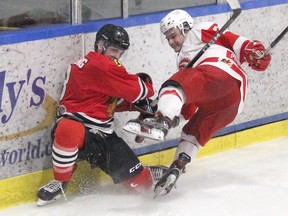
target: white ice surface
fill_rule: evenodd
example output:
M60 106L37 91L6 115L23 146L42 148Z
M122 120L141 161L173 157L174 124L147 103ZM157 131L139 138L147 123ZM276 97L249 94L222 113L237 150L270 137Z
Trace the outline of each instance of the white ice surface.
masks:
M152 191L145 193L147 194L137 195L126 192L121 186L109 186L92 190L88 193L74 196L68 196L68 202L63 199L49 205L42 207L37 207L35 203L14 207L0 211L1 216L92 216L96 215L103 216L129 216L133 215L138 216L229 216L288 216L288 136L271 141L217 154L213 156L197 159L186 168L187 172L180 177L177 183L177 189L172 190L168 195L155 200L152 199L153 195Z

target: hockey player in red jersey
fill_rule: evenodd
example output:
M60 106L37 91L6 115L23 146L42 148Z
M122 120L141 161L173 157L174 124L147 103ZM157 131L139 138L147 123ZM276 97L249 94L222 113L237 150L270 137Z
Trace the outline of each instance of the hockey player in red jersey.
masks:
M122 55L129 46L129 38L128 34L124 28L110 24L106 24L96 33L95 48L95 52L90 52L82 59L76 63L72 64L66 75L66 79L64 83L63 89L58 108L56 125L53 131L52 161L53 163L54 180L42 187L38 191L38 205L42 206L54 201L61 197L64 193L76 167L76 158L85 159L90 163L91 167L99 167L107 174L111 176L114 183L121 183L130 190L142 191L150 188L158 174L158 180L164 167L144 167L132 150L122 138L118 137L113 128L114 112L119 111L132 111L139 110L145 114L150 111L146 109L149 97L154 96L154 91L152 85L152 81L149 75L145 73L133 74L128 74L125 68L119 60Z
M167 135L169 129L177 126L179 122L178 116L181 114L188 121L183 128L180 141L176 150L174 162L171 164L170 169L155 186L154 190L157 196L165 195L170 192L178 178L180 173L184 170L185 165L195 158L200 148L206 144L216 133L234 120L238 113L242 111L246 95L247 79L246 74L241 67L241 64L245 62L253 69L260 72L264 71L269 65L271 58L269 54L264 56L265 47L262 43L256 40L251 40L228 31L224 32L220 37L195 63L192 68L186 68L186 66L193 58L211 39L220 28L218 24L214 23L200 23L194 26L192 17L185 10L174 10L162 19L160 25L161 31L165 36L170 47L177 53L177 63L180 70L170 77L160 88L159 93L158 109L154 119L146 119L137 126L135 120L130 120L125 127L129 131L142 136L155 139L162 139Z

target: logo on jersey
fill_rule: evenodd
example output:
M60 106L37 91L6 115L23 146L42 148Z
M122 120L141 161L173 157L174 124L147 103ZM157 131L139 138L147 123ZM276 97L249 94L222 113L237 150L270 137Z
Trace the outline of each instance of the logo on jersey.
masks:
M116 58L112 57L109 59L113 61L117 64L116 65L120 67L121 65L122 67L122 63L120 62L121 61Z
M129 173L132 173L140 168L142 165L143 164L139 163L133 167L129 169Z
M138 184L132 183L129 185L133 188L135 188L139 185Z
M116 97L109 97L108 104L107 112L109 116L109 117L113 117L115 110L117 106L117 103L119 99Z
M222 58L224 59L220 59L219 58L220 62L227 64L230 68L233 64L232 61L228 59L226 59Z

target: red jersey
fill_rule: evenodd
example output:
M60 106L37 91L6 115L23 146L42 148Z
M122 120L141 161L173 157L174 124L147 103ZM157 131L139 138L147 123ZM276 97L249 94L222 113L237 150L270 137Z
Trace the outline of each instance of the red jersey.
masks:
M119 99L123 99L130 103L153 96L154 92L152 85L150 83L144 82L136 75L132 74L128 74L125 68L119 60L113 57L105 56L100 53L94 52L90 52L81 60L78 63L72 64L67 73L67 74L59 104L61 109L61 115L71 116L80 120L89 128L93 128L101 130L107 133L113 133L113 116Z
M217 67L221 69L233 77L241 82L240 90L242 99L239 107L238 114L242 111L245 97L246 93L247 81L247 77L245 72L241 68L240 64L244 62L244 57L243 50L246 45L250 40L238 35L228 31L225 31L214 44L210 46L201 57L197 60L193 66L194 67L202 65L211 65ZM215 23L204 22L194 26L187 34L182 48L177 57L177 64L180 69L185 68L189 61L193 59L196 54L204 47L206 43L210 41L211 39L219 29L220 27Z

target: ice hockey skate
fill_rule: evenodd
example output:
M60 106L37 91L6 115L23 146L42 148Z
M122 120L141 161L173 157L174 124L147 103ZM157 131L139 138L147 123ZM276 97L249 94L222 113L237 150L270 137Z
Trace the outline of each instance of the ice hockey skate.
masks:
M159 165L160 166L148 166L146 167L150 170L153 180L155 181L159 181L168 170L169 169L168 167Z
M161 196L163 196L167 194L171 191L173 187L177 187L175 186L177 179L178 179L180 174L180 170L177 168L171 168L173 169L169 169L166 173L156 184L154 188L154 194L155 192L153 199L155 199Z
M155 140L162 141L163 141L165 136L167 135L170 128L172 127L176 127L179 123L179 119L180 118L176 117L172 120L167 117L158 114L158 116L154 118L147 118L143 120L137 119L129 120L123 128L126 131L139 136Z
M185 165L191 161L191 160L190 156L185 153L180 153L179 155L179 159L175 160L167 171L163 176L156 184L154 188L154 199L165 195L169 193L173 188L173 187L177 187L175 185L181 173L183 173L185 168Z
M53 202L59 199L60 199L63 195L66 201L66 198L65 193L67 186L68 182L62 182L55 180L53 180L46 185L42 187L38 190L37 196L38 196L37 206L43 206Z

